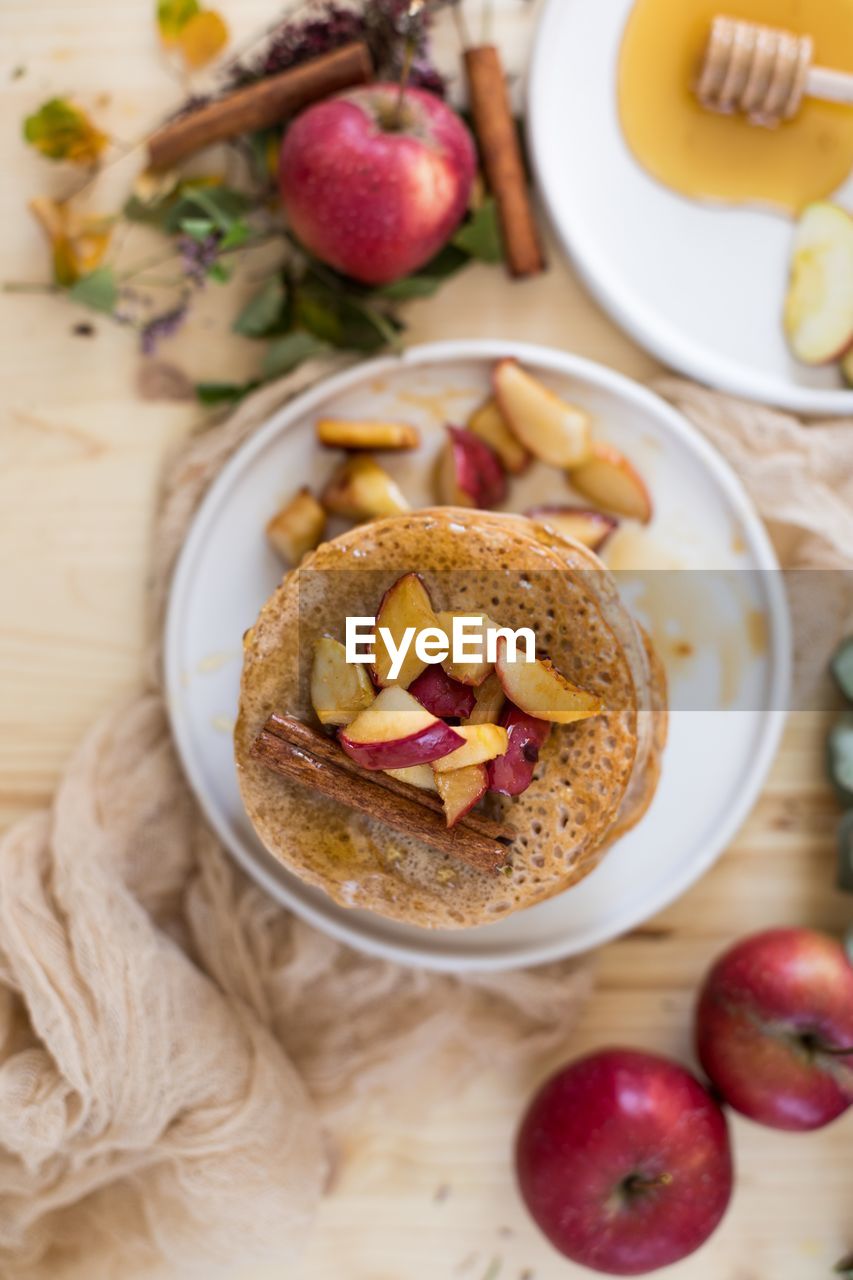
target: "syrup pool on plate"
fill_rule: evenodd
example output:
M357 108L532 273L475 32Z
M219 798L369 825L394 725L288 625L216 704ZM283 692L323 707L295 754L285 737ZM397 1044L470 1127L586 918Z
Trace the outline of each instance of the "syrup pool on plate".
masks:
M618 88L621 125L626 142L642 167L660 182L686 197L731 203L768 205L796 215L806 204L830 196L845 181L853 167L853 108L805 99L797 118L775 129L758 128L740 117L715 115L703 109L693 96L692 86L714 16L722 14L813 36L815 64L853 73L853 0L637 0L626 25L620 57Z

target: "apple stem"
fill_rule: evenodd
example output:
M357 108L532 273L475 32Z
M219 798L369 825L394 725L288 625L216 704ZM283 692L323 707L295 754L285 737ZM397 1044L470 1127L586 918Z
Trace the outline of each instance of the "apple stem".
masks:
M664 1173L654 1178L650 1178L638 1174L629 1176L624 1183L625 1191L629 1197L657 1188L670 1185L674 1179L670 1173Z
M416 48L414 39L407 39L404 46L404 54L400 77L399 91L393 117L393 128L397 130L402 129L403 121L403 109L406 91L411 73Z

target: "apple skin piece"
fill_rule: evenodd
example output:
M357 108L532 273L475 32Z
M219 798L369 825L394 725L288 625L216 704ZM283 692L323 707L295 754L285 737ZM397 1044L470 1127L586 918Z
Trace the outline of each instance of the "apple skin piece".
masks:
M376 619L375 662L373 666L373 678L379 686L397 685L406 689L428 666L416 655L414 638L404 659L398 676L392 680L389 673L392 665L392 658L379 632L379 628L387 628L393 637L395 646L399 646L407 628L415 627L415 639L422 630L439 625L426 587L418 574L408 573L397 580L386 592L380 604Z
M340 642L328 636L322 636L315 647L310 686L311 702L322 725L346 726L374 701L376 695L364 665L351 664L346 661L346 649Z
M357 455L344 462L332 476L321 494L321 501L327 510L337 515L357 521L363 521L407 513L410 509L410 505L396 483L372 457Z
M441 797L444 808L447 827L451 828L471 811L487 790L487 773L484 764L473 764L447 773L435 773L436 789Z
M367 285L384 285L408 275L430 260L447 242L467 210L477 168L474 140L461 118L437 95L408 85L401 100L399 83L375 83L330 96L305 108L286 129L279 162L279 190L289 225L305 247L321 261Z
M488 786L490 791L511 797L522 794L531 784L541 748L551 732L551 723L528 715L515 706L508 706L502 718L502 723L507 730L508 744L505 754L488 763Z
M266 531L267 540L284 562L292 566L298 565L306 554L317 547L325 535L327 517L324 509L308 488L304 487L267 522Z
M730 1200L733 1183L733 1165L726 1119L719 1105L695 1077L679 1065L659 1056L628 1049L612 1048L589 1055L561 1069L538 1091L525 1115L516 1141L516 1170L522 1196L532 1217L557 1250L577 1264L612 1275L639 1275L665 1267L693 1253L717 1229Z
M338 736L341 747L356 763L369 770L399 770L422 764L429 764L464 745L465 741L459 732L430 713L405 690L396 685L380 691L373 703L348 726L339 730Z
M449 676L441 665L429 665L409 686L409 690L427 709L440 718L446 719L450 718L467 719L475 709L476 695L474 690Z
M494 393L501 414L521 444L536 458L553 466L565 468L579 465L587 458L590 447L591 419L585 411L564 401L523 369L515 359L510 358L498 361L493 374Z
M430 765L424 764L401 769L388 769L383 772L399 781L404 782L419 789L433 792L437 791L435 775Z
M325 447L352 450L404 450L416 448L420 442L420 434L416 428L408 424L369 420L353 420L324 418L316 421L315 430L318 442Z
M625 456L614 446L604 442L594 442L588 461L570 472L569 479L571 484L582 496L596 504L629 518L633 518L643 524L649 523L653 514L653 505L648 489L639 474Z
M480 649L484 656L482 661L459 662L455 663L449 658L441 664L449 676L463 684L476 687L483 683L492 673L493 665L486 660L485 635L488 630L497 628L499 624L485 614L473 610L469 612L461 611L441 611L436 616L437 624L446 635L450 652L452 652L452 627L454 617L478 618L482 619L481 637L478 642L476 638L470 639L473 627L468 632L470 641L469 648Z
M483 764L504 754L508 745L508 735L505 727L492 724L483 724L472 726L460 726L456 730L464 739L464 745L433 763L433 768L437 775L476 764Z
M471 415L466 424L468 431L486 443L498 457L506 472L515 475L523 473L530 464L530 454L513 433L502 414L494 397L491 397L477 408Z
M525 512L527 517L547 525L563 536L580 543L596 552L600 551L620 524L617 518L599 511L576 506L555 504L531 508Z
M853 1104L853 967L840 940L806 928L777 928L745 938L723 954L708 974L699 997L696 1019L696 1044L701 1065L725 1100L738 1111L763 1125L790 1131L810 1131L827 1125Z
M471 725L487 723L502 723L501 717L505 702L505 696L502 685L493 671L479 686L473 687L475 704L469 715L463 718L466 724Z
M436 472L440 502L445 505L490 509L500 504L506 496L506 476L497 454L479 438L466 429L447 426L448 439L439 457Z
M560 724L568 724L600 714L605 709L602 700L568 681L548 659L539 659L529 664L520 659L514 662L508 661L506 639L499 636L497 644L497 658L495 670L508 699L521 710L534 717Z
M822 365L842 358L853 343L853 218L840 206L827 202L817 202L808 206L802 214L795 231L789 287L784 310L784 328L792 353L806 365Z

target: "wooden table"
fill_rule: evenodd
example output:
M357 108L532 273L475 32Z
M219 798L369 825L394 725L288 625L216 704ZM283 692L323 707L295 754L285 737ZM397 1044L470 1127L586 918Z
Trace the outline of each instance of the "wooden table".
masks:
M88 722L139 679L147 545L161 464L169 450L200 421L193 404L142 402L135 391L139 359L128 334L99 319L91 338L71 334L78 314L51 297L0 297L3 421L0 441L0 823L47 803L62 765ZM554 1280L583 1273L558 1259L527 1220L513 1187L508 1155L512 1132L534 1080L493 1076L445 1102L428 1116L372 1113L348 1142L334 1193L325 1204L306 1258L287 1280ZM717 867L668 911L599 953L596 995L556 1060L619 1041L690 1058L689 1023L694 990L711 958L737 935L775 923L801 923L840 930L850 917L850 902L832 889L835 805L821 774L822 716L794 715L769 782L750 819ZM18 136L21 116L53 92L73 92L122 138L140 134L181 92L158 59L150 1L6 0L0 19L3 49L0 220L0 278L43 279L44 245L22 206L31 193L62 188L62 177L22 147ZM670 1274L685 1280L825 1280L834 1261L853 1244L853 1122L849 1117L822 1134L795 1138L734 1122L739 1178L733 1208L708 1247ZM478 335L528 339L576 350L644 380L656 367L599 313L554 249L550 274L535 282L509 287L498 269L473 268L433 300L410 307L410 341ZM245 375L256 356L250 344L228 334L220 296L212 291L197 324L164 354L195 376ZM268 23L276 10L267 0L222 0L238 39ZM242 1269L236 1280L283 1280L283 1274ZM523 59L523 39L511 43Z

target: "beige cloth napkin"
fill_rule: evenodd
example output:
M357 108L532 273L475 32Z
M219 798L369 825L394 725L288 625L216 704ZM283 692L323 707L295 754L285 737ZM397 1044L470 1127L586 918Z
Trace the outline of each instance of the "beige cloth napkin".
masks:
M146 689L97 725L72 759L50 811L21 822L0 841L0 1276L12 1280L125 1280L167 1264L172 1275L226 1273L236 1263L288 1261L302 1245L329 1173L328 1141L371 1096L394 1101L415 1090L421 1102L437 1080L443 1096L481 1064L518 1064L565 1044L590 982L588 966L566 963L519 974L458 979L408 970L352 952L275 906L237 870L202 821L173 754L159 682L158 645L154 641ZM793 419L669 381L662 387L732 461L766 517L792 530L791 554L798 563L853 563L853 434L849 425L832 424L804 430ZM263 391L225 422L193 440L170 469L154 542L153 635L158 636L170 572L189 521L208 484L236 447L276 406L330 368L316 364Z

